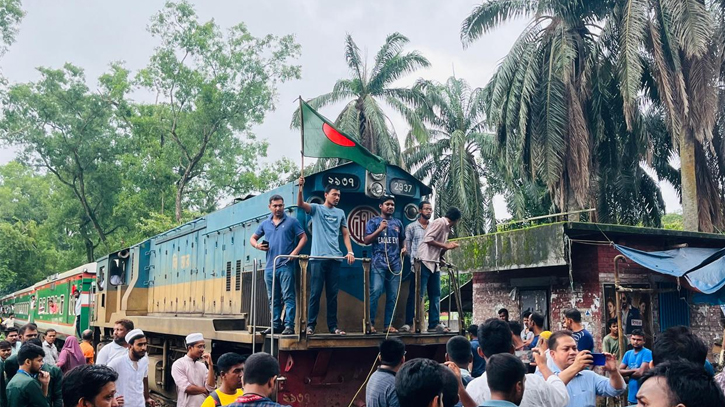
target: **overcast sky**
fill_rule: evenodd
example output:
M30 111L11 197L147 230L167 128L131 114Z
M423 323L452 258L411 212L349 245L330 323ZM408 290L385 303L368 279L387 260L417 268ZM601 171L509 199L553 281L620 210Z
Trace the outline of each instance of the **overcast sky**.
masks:
M410 39L409 49L418 49L433 65L400 80L401 85L411 84L420 77L443 82L453 74L468 81L474 87L484 86L523 28L525 21L509 23L463 50L459 37L461 22L480 1L456 0L447 2L431 0L356 0L344 2L329 0L266 0L260 1L238 0L192 1L202 21L214 19L223 29L244 21L254 36L293 34L303 50L297 62L302 68L302 79L280 85L276 111L270 112L262 125L255 130L258 137L270 141L269 159L287 157L299 161L299 132L288 129L297 96L311 98L330 91L336 80L349 76L344 58L344 40L346 33L350 33L362 51L372 58L388 34L398 31ZM95 1L89 0L60 1L23 0L23 8L28 12L21 25L17 41L0 61L3 73L11 83L32 81L38 79L37 66L57 68L68 62L84 68L90 86L95 87L98 76L105 72L112 61L124 61L127 68L134 72L145 66L157 42L145 31L150 17L163 7L164 1L154 0ZM680 206L672 186L662 185L668 212L679 210ZM408 131L404 121L391 112L390 117L400 138ZM14 158L14 151L6 148L0 151L0 165ZM320 111L333 120L341 109L340 104ZM501 199L496 200L497 218L506 217L505 205ZM146 96L136 94L139 100Z

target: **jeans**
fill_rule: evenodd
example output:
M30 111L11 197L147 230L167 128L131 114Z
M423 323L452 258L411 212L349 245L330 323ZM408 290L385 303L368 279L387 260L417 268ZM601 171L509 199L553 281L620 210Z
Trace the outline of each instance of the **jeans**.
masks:
M401 275L392 273L386 268L372 268L370 278L370 319L371 325L374 325L378 306L378 301L385 289L386 296L385 307L384 327L387 329L392 321L394 309L398 298Z
M295 303L295 268L293 264L288 263L277 268L274 284L274 303L272 319L272 324L275 331L282 328L282 321L281 317L283 300L286 310L284 324L285 327L294 329L296 304ZM268 300L272 304L272 270L265 270L265 281L267 290Z
M435 328L440 322L440 295L441 290L440 279L440 272L433 272L421 263L421 270L420 274L421 280L421 295L423 295L423 290L427 288L427 290L429 301L429 319L428 328L431 329Z
M341 262L337 260L313 260L309 262L310 276L310 295L309 304L308 327L314 329L316 326L323 286L325 286L327 305L327 322L330 333L337 329L337 298L339 286L339 273Z

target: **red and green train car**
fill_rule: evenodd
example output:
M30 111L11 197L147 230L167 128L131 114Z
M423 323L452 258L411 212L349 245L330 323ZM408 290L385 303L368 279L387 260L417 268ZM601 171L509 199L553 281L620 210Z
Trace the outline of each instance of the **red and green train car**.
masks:
M90 294L95 283L96 273L96 263L89 263L62 273L51 275L30 287L25 288L0 298L3 318L7 318L11 312L15 314L15 324L19 326L31 322L37 324L41 333L50 328L55 329L61 339L71 335L75 335L75 327L76 315L75 310L77 301L81 302L80 332L90 327ZM81 293L77 300L74 295L77 290Z

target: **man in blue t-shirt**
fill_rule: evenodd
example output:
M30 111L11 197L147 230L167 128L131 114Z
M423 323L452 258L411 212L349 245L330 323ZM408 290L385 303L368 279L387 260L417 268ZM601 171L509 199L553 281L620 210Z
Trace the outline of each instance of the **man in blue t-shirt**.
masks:
M372 265L370 273L370 333L376 333L375 322L379 299L384 289L386 294L384 328L391 333L399 332L391 324L395 306L399 292L402 269L401 255L405 254L406 249L400 245L405 240L403 223L398 219L393 218L395 207L395 198L391 196L383 196L380 201L381 216L375 217L369 220L366 225L364 243L372 246Z
M594 343L592 335L587 330L583 328L581 321L581 315L580 311L574 308L571 308L564 311L564 327L572 332L572 336L577 343L577 347L578 351L587 350L594 353Z
M652 360L652 352L648 349L644 347L644 333L639 329L633 329L630 339L633 349L626 352L622 360L620 367L621 374L625 377L629 376L628 393L628 402L632 404L637 404L638 381L649 368Z
M325 199L324 205L306 203L303 195L304 177L299 177L298 207L311 216L312 222L312 235L311 256L343 257L339 243L339 238L341 234L348 253L344 257L351 265L355 258L352 247L345 213L337 207L340 200L340 190L330 185L326 187L324 195ZM313 335L316 325L323 286L325 287L327 304L327 321L329 332L338 335L346 335L337 325L337 299L339 279L340 259L310 259L310 291L307 334Z
M283 336L294 334L295 308L295 262L287 258L277 259L274 286L274 301L272 297L273 273L274 262L278 255L298 255L307 241L306 234L297 219L286 215L283 196L275 195L269 198L270 217L261 223L250 239L251 246L266 252L265 280L269 303L274 303L272 323L273 326L263 332L264 335L282 331ZM286 309L283 332L281 315L283 300ZM266 237L266 242L257 242L262 237ZM294 243L298 237L300 242Z

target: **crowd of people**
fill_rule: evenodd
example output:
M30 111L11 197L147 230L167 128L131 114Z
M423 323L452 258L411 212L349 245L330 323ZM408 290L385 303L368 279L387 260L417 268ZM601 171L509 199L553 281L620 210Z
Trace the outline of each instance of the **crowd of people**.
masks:
M572 310L566 310L564 326L570 329L553 332L546 338L540 333L541 338L530 351L530 359L517 356L517 344L528 342L528 335L517 321L506 321L508 313L500 313L500 318L491 319L468 329L470 340L462 336L455 336L448 341L445 363L424 359L405 360L405 345L397 338L387 339L380 344L379 368L369 379L366 391L366 406L425 407L480 406L503 407L519 406L530 407L593 407L605 399L620 401L622 406L665 407L725 406L725 372L715 376L706 367L706 344L686 327L672 327L657 335L652 351L644 347L644 334L635 328L629 338L631 346L620 361L614 354L605 353L601 362L590 349L580 349L579 342L585 347L593 344L581 327L580 316ZM485 365L480 375L476 370L474 354L483 357Z
M370 376L365 389L365 401L367 407L476 407L480 406L503 407L594 407L598 398L623 398L623 405L696 407L725 405L725 372L714 376L706 367L707 346L685 326L672 327L657 335L651 350L644 347L644 333L635 329L628 340L632 347L620 359L607 352L600 364L590 349L579 349L579 342L586 336L570 330L554 331L546 339L543 334L530 352L530 358L517 354L517 346L524 343L520 322L493 318L468 328L469 336L452 336L447 343L444 363L424 358L406 360L406 347L400 337L391 337L380 342L377 370ZM155 406L156 402L150 396L148 382L148 337L129 320L118 320L114 327L114 340L95 355L85 353L76 337L70 335L56 356L50 349L56 349L54 331L47 331L42 341L34 324L8 329L7 340L0 342L0 406L63 407ZM261 351L248 356L229 352L220 355L215 364L206 348L206 341L201 333L192 333L185 338L186 354L172 364L172 375L177 389L177 407L276 407L276 383L281 369L275 358ZM578 320L572 312L566 312L567 318Z
M447 342L444 362L423 358L406 359L406 346L399 336L387 337L379 344L378 366L365 383L365 402L367 407L594 407L602 397L619 401L618 405L699 407L704 406L725 406L725 372L716 376L708 361L706 344L686 327L672 327L655 336L652 349L645 348L645 334L631 322L636 313L626 300L623 305L626 349L621 349L617 319L607 321L608 332L599 348L583 324L581 313L576 309L563 310L562 331L546 331L544 313L524 311L522 323L510 320L507 308L499 309L497 317L467 328L467 336L453 336ZM0 406L57 407L154 407L156 403L149 392L149 338L128 319L115 321L112 341L95 354L90 330L67 337L61 349L55 344L57 332L49 328L41 340L35 323L16 328L13 323L5 325L6 340L0 341ZM379 201L380 215L367 220L364 243L372 246L370 285L370 332L374 333L379 300L385 292L384 331L389 334L411 331L416 318L424 320L415 310L416 280L411 277L403 326L393 327L393 316L402 282L402 257L408 255L419 271L420 295L429 295L428 332L450 332L440 320L440 260L445 252L459 247L448 239L451 229L461 218L460 210L451 207L442 218L431 220L432 210L430 202L420 202L418 219L404 228L401 220L394 218L395 196L383 196ZM263 352L246 355L226 352L213 361L202 333L191 333L185 337L186 355L175 360L170 371L177 390L177 407L274 407L280 367L275 357ZM355 261L344 211L338 208L341 190L328 185L323 204L308 203L303 196L304 178L299 179L298 207L310 215L312 222L309 311L306 332L310 336L316 332L321 297L324 289L327 303L326 326L330 334L346 335L337 318L337 295L341 261ZM285 200L277 194L269 198L270 215L249 239L252 247L267 252L265 276L269 301L273 309L271 326L264 334L293 334L295 330L295 257L307 242L307 236L298 220L285 214ZM348 252L340 251L340 238Z

